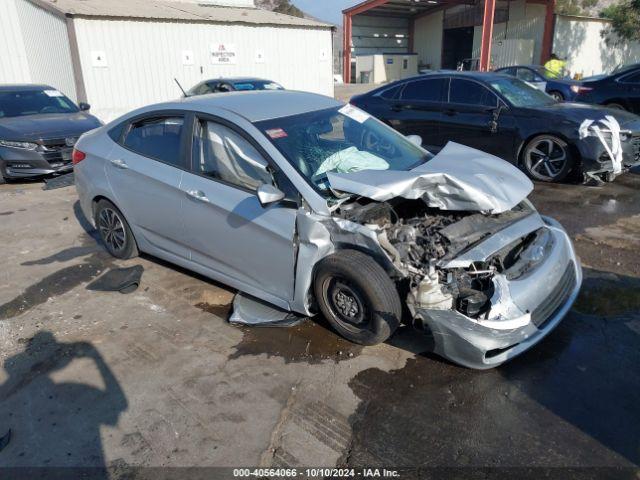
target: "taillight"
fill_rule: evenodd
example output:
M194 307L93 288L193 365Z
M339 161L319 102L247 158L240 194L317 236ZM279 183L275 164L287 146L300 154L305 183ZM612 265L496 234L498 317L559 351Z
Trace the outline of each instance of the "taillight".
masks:
M72 161L73 165L75 165L79 163L86 158L86 154L80 150L74 149L72 153Z
M589 87L580 86L576 85L574 85L569 88L576 94L581 94L589 92L593 90L593 88Z

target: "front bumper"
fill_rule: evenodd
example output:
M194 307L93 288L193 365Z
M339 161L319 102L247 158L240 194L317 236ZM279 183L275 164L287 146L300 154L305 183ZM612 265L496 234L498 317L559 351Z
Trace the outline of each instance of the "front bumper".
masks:
M582 268L568 236L558 222L544 217L544 226L551 235L552 246L541 261L520 277L512 280L501 279L496 304L492 298L492 308L502 312L498 320L471 319L454 310L416 310L416 318L428 326L434 338L436 353L454 362L470 368L479 369L493 368L515 357L539 342L556 327L568 312L578 295L582 281ZM480 245L477 250L490 255L491 251ZM515 225L512 233L517 234L517 229Z
M72 151L72 147L60 148L51 151L43 152L36 150L21 150L12 148L0 147L0 173L4 178L13 179L40 177L55 174L63 174L73 170L73 166L71 158Z
M612 181L618 176L614 172L613 163L607 151L598 138L594 136L590 136L581 140L579 148L582 160L582 169L587 179L596 177L601 180ZM628 171L629 169L640 165L640 132L627 132L627 137L622 143L622 172Z

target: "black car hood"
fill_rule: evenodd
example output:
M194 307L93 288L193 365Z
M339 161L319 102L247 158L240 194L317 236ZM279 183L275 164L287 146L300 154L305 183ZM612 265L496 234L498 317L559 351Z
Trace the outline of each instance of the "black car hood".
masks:
M73 137L78 136L101 125L100 121L93 116L82 112L77 113L57 114L42 114L17 117L0 118L0 139L19 141L31 141L61 137Z
M597 121L603 119L607 116L611 116L615 118L622 127L631 123L640 125L638 116L622 110L606 108L607 107L579 103L565 102L561 102L546 107L522 109L525 116L533 115L545 117L554 116L561 120L568 121L579 126L586 120L592 120Z

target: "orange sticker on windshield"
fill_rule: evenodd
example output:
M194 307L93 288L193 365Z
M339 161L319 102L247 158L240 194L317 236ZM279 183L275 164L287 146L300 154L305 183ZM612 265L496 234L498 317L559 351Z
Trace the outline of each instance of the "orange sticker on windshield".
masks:
M284 138L288 136L286 132L282 129L280 128L276 128L278 129L271 129L266 131L266 133L269 137L273 139L277 139Z

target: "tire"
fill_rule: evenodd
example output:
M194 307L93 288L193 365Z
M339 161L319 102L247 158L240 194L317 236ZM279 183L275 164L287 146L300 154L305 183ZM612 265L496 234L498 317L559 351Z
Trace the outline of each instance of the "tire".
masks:
M393 334L400 324L402 316L402 305L395 285L383 268L368 255L354 250L341 250L323 259L317 267L314 284L315 297L322 313L337 333L351 341L363 345L374 345L385 341Z
M608 103L604 105L606 106L605 107L613 109L618 110L626 111L627 110L622 104L616 103Z
M102 199L97 203L95 211L95 223L100 237L108 252L113 256L120 259L128 259L137 257L139 253L136 242L129 225L124 216L110 201Z
M565 98L563 94L561 92L557 91L552 91L548 93L550 94L549 95L553 97L556 101L560 102L564 102Z
M575 164L575 159L567 142L554 135L545 134L537 136L530 140L523 150L521 164L528 176L534 180L555 183L565 181L573 169Z
M1 172L0 173L0 185L5 184L6 182L6 181Z

